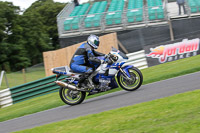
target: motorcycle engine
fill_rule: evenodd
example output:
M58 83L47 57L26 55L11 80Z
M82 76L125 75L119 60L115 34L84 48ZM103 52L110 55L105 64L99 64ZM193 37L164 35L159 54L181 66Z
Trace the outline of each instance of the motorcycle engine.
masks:
M109 83L111 83L111 81L108 77L108 79L104 79L100 78L99 81L100 82L99 89L102 91L106 91L110 89L112 87L109 87Z

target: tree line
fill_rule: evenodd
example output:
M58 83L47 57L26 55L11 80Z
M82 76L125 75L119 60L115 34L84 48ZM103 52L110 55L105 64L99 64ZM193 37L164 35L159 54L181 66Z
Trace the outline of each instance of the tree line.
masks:
M52 1L54 0L38 0L33 3L30 7L23 12L22 14L19 6L15 6L10 2L4 2L0 1L0 70L4 70L8 72L11 71L16 71L42 62L43 58L42 53L45 51L57 49L59 48L59 44L57 27L56 18L57 14L63 9L66 4Z

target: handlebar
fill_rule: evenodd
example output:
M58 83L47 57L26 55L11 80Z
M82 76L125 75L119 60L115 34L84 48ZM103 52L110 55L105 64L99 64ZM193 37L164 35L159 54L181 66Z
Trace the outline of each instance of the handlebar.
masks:
M106 55L105 56L105 61L103 61L109 63L107 64L112 64L118 60L118 57L110 53Z

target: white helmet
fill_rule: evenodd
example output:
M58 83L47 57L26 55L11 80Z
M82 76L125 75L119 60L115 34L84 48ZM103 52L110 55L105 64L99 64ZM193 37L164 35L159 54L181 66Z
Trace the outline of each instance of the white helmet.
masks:
M99 37L95 35L90 35L87 40L87 43L92 47L95 49L97 49L99 45L100 41L99 42Z

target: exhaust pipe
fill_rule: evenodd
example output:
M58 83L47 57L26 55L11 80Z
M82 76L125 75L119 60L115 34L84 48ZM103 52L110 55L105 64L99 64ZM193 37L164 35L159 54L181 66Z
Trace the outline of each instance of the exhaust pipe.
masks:
M60 81L55 81L56 84L62 87L63 87L74 90L79 91L80 91L80 89L73 85Z

